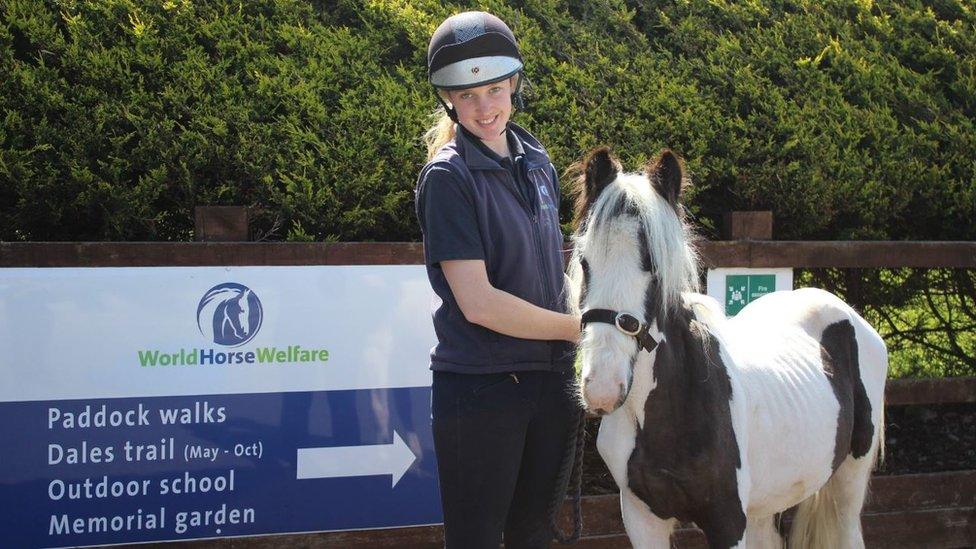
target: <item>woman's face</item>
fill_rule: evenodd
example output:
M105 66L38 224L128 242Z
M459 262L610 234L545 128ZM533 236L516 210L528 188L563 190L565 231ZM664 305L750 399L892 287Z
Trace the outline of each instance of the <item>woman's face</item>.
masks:
M457 112L459 122L470 132L484 141L492 141L501 138L512 113L511 93L514 83L513 78L477 87L458 90L452 90L447 92L449 102L453 105Z

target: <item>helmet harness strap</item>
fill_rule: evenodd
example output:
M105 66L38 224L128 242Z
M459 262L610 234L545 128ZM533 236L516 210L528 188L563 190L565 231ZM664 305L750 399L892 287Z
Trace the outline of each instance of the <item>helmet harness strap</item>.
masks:
M459 123L458 117L456 109L449 105L441 96L435 88L435 95L440 103L444 107L445 111L454 123Z
M519 71L517 74L517 78L512 97L512 103L514 108L513 113L525 110L525 102L522 94L523 76L523 72Z

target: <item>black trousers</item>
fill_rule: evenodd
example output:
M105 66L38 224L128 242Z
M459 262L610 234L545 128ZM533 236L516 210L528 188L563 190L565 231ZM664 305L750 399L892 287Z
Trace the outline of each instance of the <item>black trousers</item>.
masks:
M445 524L445 546L450 549L487 548L497 549L503 537L507 548L528 548L549 547L552 538L548 513L554 494L565 495L567 478L557 487L559 471L564 459L573 460L573 442L579 418L579 402L574 373L536 371L494 374L459 374L434 371L433 376L432 416L433 430Z

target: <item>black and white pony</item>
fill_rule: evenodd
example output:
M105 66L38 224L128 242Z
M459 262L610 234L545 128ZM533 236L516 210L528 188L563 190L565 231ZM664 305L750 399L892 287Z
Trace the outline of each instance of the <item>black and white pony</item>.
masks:
M580 343L583 399L588 410L603 415L596 446L619 487L624 524L634 547L669 547L669 535L677 521L694 521L704 532L711 547L779 547L787 537L791 546L834 548L863 546L860 516L870 474L883 447L883 398L887 369L887 350L882 338L852 308L830 293L814 289L772 293L755 301L727 320L715 300L698 293L699 265L679 201L685 178L681 161L667 150L641 174L624 173L605 147L591 152L581 165L574 254L569 268L571 308L583 313L585 329ZM781 536L778 514L797 506L789 536Z

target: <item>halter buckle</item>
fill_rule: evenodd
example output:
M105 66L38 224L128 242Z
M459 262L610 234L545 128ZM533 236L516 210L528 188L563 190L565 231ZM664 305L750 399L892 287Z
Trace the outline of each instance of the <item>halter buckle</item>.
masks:
M628 313L623 312L616 314L615 321L615 326L622 332L628 335L636 337L641 332L641 322L634 316Z

